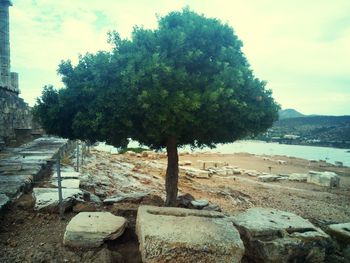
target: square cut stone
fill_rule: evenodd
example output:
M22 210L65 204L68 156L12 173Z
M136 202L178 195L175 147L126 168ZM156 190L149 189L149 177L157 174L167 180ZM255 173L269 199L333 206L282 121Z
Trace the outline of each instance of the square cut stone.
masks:
M244 247L238 232L233 225L229 218L220 213L216 212L175 208L170 208L147 206L140 206L138 210L136 229L140 245L140 250L143 262L149 263L162 262L240 262L244 252Z
M104 240L113 240L117 238L122 235L125 229L126 225L126 219L122 217L116 216L109 212L81 212L74 217L73 217L67 226L64 236L64 245L72 247L98 247L103 244Z
M350 222L348 223L335 224L329 225L327 232L334 237L338 240L347 244L350 244Z
M324 172L310 171L308 176L307 178L307 182L310 183L316 184L321 186L332 187L339 187L340 185L340 178L336 173L332 172Z
M329 236L320 229L316 227L309 221L295 214L270 208L250 208L245 212L233 217L233 222L239 231L245 245L246 251L246 256L249 262L273 263L306 262L324 262L326 247L328 246Z

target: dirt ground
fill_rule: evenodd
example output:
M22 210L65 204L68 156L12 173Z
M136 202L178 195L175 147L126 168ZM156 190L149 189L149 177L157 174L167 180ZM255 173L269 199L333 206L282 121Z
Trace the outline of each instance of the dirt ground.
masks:
M189 193L197 199L207 199L211 203L219 205L224 213L233 215L251 207L270 207L295 213L311 221L318 226L323 227L331 223L350 222L350 168L339 168L318 163L309 164L307 160L277 156L268 156L268 158L243 153L237 154L214 154L203 153L180 155L180 161L192 161L192 167L201 168L198 160L221 161L240 168L262 172L270 172L275 174L306 173L310 170L333 171L341 175L341 188L328 188L305 183L284 181L265 183L259 182L256 178L245 175L241 175L226 177L214 176L208 179L189 178L180 173L179 188L180 193ZM65 248L62 243L65 228L69 221L75 214L72 210L65 214L65 220L61 220L57 214L51 214L39 213L33 210L33 202L30 192L17 200L0 220L0 262L92 262L86 258L89 253L96 253L100 248L91 251ZM127 230L118 240L108 242L105 246L114 253L114 262L141 262L137 239L135 232L135 222L138 206L141 204L162 205L159 200L150 198L137 203L121 203L113 205L99 207L100 211L110 211L114 214L126 217L129 222ZM113 155L104 152L92 151L96 165L103 163L108 165L110 161L117 160L130 163L137 167L137 172L151 175L157 178L164 179L165 169L147 165L151 161L164 166L166 162L166 158L154 159L123 155ZM93 165L88 162L83 168L86 172ZM286 164L278 164L278 160L284 160Z

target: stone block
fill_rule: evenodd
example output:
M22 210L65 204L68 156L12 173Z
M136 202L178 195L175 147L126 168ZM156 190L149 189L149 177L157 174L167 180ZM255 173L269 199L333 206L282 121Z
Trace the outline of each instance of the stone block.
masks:
M333 237L334 237L339 241L346 244L350 244L350 221L349 223L335 224L329 225L327 232L329 234Z
M244 171L244 174L252 177L256 177L260 175L260 173L255 170L248 170Z
M33 188L33 196L35 203L34 210L40 210L52 212L55 212L59 211L59 203L58 188ZM83 193L80 189L75 189L63 188L62 191L63 200L63 204L64 210L66 210L71 207L72 207L75 202L79 201L83 201Z
M207 206L209 205L209 201L204 199L202 200L192 200L191 202L191 206L193 206L193 208L198 209L202 209Z
M80 184L80 180L78 179L61 179L61 187L64 188L79 189ZM53 179L52 184L56 186L57 188L58 186L58 180Z
M293 173L289 175L288 180L292 181L305 182L307 181L308 175L306 174L297 173Z
M98 247L102 245L105 240L113 240L117 238L123 234L127 223L126 219L122 217L116 216L109 212L81 212L71 219L66 228L63 241L64 245L72 247Z
M66 171L68 172L61 171L61 178L68 179L79 179L80 175L80 173L78 172L70 171ZM52 178L57 178L57 173L55 172L52 176Z
M150 194L149 192L138 192L124 193L120 192L120 193L114 196L109 197L103 200L103 203L108 205L116 203L123 201L130 202L140 202L142 199Z
M316 227L306 219L291 213L267 208L250 208L245 212L233 217L233 222L239 231L243 240L246 250L246 255L248 262L275 263L282 263L293 262L297 263L308 262L324 262L326 248L329 244L329 236L320 229Z
M336 173L332 172L322 172L310 171L308 175L307 180L308 183L312 183L320 186L333 187L339 187L340 185L340 178Z
M2 212L10 201L10 200L7 195L3 194L0 193L0 213Z
M222 214L217 212L198 210L192 210L180 208L170 208L147 206L140 206L138 210L136 226L136 230L140 245L140 250L143 262L147 263L164 262L194 262L198 263L215 262L240 262L244 252L244 247L238 232L233 226L229 219Z
M204 178L206 179L210 177L208 171L197 169L192 167L180 166L179 168L180 172L182 172L191 177L196 178Z
M276 175L271 174L267 174L265 175L261 175L257 177L259 181L264 182L272 182L277 181L280 177Z

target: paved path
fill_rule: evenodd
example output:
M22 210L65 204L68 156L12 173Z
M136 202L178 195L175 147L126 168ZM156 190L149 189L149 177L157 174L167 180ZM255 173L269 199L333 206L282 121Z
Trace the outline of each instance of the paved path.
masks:
M68 140L54 137L42 137L13 150L13 152L4 158L0 159L0 213L6 205L14 199L20 196L22 193L31 189L33 182L38 180L49 171L53 163L53 158L55 158L60 149L63 149L67 147Z

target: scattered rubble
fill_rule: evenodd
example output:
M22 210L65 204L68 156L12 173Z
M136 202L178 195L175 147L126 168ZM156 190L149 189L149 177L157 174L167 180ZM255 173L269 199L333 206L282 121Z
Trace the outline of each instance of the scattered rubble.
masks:
M221 168L227 166L228 166L228 164L224 162L218 161L205 161L199 160L196 162L200 163L201 169L205 170L209 170L211 168Z

